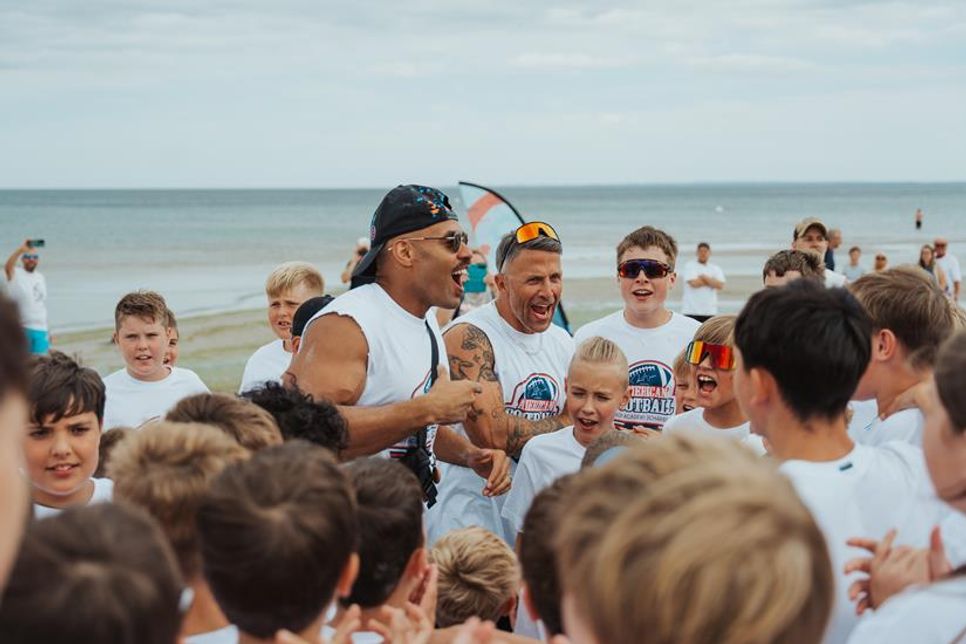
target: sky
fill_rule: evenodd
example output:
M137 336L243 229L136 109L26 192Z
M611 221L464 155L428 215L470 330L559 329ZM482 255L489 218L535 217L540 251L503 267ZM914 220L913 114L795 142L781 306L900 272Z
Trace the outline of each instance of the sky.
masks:
M380 187L405 182L450 185L461 179L504 185L797 181L958 181L966 179L966 3L961 0L890 2L775 0L665 0L569 3L558 0L355 0L340 2L309 0L84 0L0 0L0 188L277 187Z

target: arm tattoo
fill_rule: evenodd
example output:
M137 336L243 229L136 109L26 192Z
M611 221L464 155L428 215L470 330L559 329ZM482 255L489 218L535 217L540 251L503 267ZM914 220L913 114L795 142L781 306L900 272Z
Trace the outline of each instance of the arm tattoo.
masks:
M461 345L461 349L470 355L464 353L463 357L451 355L449 359L452 380L474 380L478 382L500 382L494 371L495 365L495 359L491 343L484 332L470 324L465 324L463 339ZM479 370L477 375L474 379L471 374L473 370Z
M563 425L559 416L555 416L532 421L522 417L507 415L503 409L493 411L494 420L500 412L506 415L509 424L507 434L506 453L518 459L525 443L535 436L551 432L560 429Z

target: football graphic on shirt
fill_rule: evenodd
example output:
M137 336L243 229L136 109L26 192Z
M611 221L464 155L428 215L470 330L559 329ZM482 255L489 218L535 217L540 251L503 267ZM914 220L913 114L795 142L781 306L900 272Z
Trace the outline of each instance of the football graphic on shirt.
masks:
M515 387L511 399L505 406L506 412L512 415L522 416L531 420L536 420L560 414L560 407L557 401L560 390L560 386L554 378L547 374L537 373L530 375Z
M675 413L674 390L674 377L672 369L660 361L646 360L633 363L629 368L629 383L631 390L631 398L627 405L619 411L614 421L618 427L627 428L641 425L659 430L666 420Z

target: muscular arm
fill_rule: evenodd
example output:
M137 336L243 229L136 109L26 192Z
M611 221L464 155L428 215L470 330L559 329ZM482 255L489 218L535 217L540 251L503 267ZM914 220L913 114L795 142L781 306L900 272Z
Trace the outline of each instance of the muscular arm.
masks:
M465 438L456 432L450 426L440 426L437 431L434 446L434 452L438 459L445 462L466 467L470 452L479 449Z
M4 269L7 282L13 280L17 260L27 247L26 242L13 252L5 262Z
M445 333L444 339L449 359L451 378L455 380L469 380L480 384L483 390L463 424L468 435L474 444L481 447L504 450L509 455L518 455L527 441L534 436L559 429L570 421L565 414L534 421L505 413L501 384L494 371L495 361L492 346L485 333L471 324L458 324Z
M354 406L366 386L368 345L360 327L349 317L330 313L313 322L302 339L299 353L295 354L285 381L316 398L324 398L334 403L347 421L349 433L349 444L343 455L347 459L373 454L389 447L435 420L424 396L383 406Z

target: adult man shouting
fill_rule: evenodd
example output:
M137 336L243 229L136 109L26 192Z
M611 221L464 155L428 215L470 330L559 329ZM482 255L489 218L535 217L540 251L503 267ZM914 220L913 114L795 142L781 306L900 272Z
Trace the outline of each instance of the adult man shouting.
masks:
M566 332L551 323L562 293L561 244L554 229L541 221L523 225L502 239L496 251L496 300L457 319L444 335L453 381L478 384L482 389L470 414L458 429L480 447L501 450L517 458L529 438L567 426L571 422L564 411L565 379L574 348L573 341ZM500 512L501 499L489 499L480 495L472 478L463 468L445 467L443 473L446 484L442 491L439 506L426 515L431 540L454 528L480 525L510 540L514 537L503 530Z
M439 428L439 424L460 422L467 416L483 388L479 383L449 380L445 348L431 307L455 308L459 303L471 255L463 232L445 194L433 188L408 184L394 189L385 196L373 216L370 232L371 247L353 271L352 290L336 299L310 319L286 381L317 398L326 398L338 405L349 426L349 444L345 454L348 458L377 454L401 460L418 475L431 505L435 497L435 458L472 467L480 475L488 478L484 494L501 494L509 488L508 462L502 452L477 448L449 428Z

